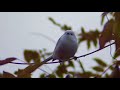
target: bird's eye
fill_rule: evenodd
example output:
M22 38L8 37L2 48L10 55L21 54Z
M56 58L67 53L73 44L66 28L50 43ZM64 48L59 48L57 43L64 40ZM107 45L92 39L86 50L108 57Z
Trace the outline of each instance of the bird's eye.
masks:
M72 32L71 35L73 35Z
M69 33L66 34L69 35Z

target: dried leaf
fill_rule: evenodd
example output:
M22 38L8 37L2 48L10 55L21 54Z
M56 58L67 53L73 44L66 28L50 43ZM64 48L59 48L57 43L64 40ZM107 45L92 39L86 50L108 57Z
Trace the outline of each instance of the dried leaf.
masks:
M99 33L98 29L94 30L90 30L89 32L85 32L84 28L82 26L81 30L81 34L78 34L79 37L80 35L79 40L79 44L84 41L88 42L87 43L87 46L89 50L91 46L91 42L93 42L93 43L96 48L97 44L97 40L99 37L100 31Z
M116 12L114 13L115 21L119 23L120 21L120 12Z
M111 40L113 40L112 31L113 33L113 27L114 21L112 19L106 23L102 32L99 38L99 41L100 49L104 48L105 44Z
M113 78L120 78L120 69L118 65L117 64L113 70L113 72L112 72L110 77Z
M116 65L120 66L120 61L116 61Z
M29 76L29 74L30 76L32 72L33 72L38 68L47 62L47 60L45 60L40 63L36 63L32 65L30 65L24 69L18 74L17 74L19 78L24 78Z
M16 78L14 75L8 72L3 71L3 75L2 78Z
M18 58L12 57L11 58L7 58L4 60L0 60L0 65L2 65L10 63Z
M120 56L120 20L119 22L120 18L120 14L119 16L120 13L114 13L116 14L115 18L114 29L113 28L114 38L115 42L116 50L114 57L114 58L118 58L116 57Z
M19 70L14 73L18 76L16 77L21 78L31 78L31 73L27 73L27 72L21 77L20 76L22 72L23 74L24 69L17 69Z

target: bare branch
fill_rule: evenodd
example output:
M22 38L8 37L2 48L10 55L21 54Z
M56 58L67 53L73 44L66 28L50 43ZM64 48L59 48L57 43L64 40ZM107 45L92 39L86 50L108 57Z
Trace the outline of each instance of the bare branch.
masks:
M97 52L103 50L103 49L108 47L114 44L116 44L114 43L116 42L112 43L108 45L103 48L99 49L87 54L81 56L75 57L78 58L79 58L87 56Z

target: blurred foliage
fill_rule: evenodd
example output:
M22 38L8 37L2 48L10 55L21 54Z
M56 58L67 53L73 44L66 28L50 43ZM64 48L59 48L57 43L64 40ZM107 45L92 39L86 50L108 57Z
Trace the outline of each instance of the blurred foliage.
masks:
M98 44L97 40L99 37L100 33L97 29L95 30L90 30L89 32L85 32L85 30L82 26L81 31L81 32L82 33L78 34L79 40L78 42L79 44L83 42L84 41L88 42L87 43L87 46L89 50L91 47L91 43L93 43L96 48L97 46L97 42Z
M24 52L24 56L25 60L29 63L31 62L32 59L35 63L40 62L40 56L38 52L37 51L29 50L25 50Z
M112 78L120 78L120 69L118 65L115 65L114 69L113 70L111 75L109 76Z
M67 25L66 24L62 25L56 22L53 18L49 17L48 19L55 25L61 28L61 30L65 31L68 30L72 30L72 27Z
M40 78L119 78L120 76L120 68L119 70L120 61L113 61L113 65L109 65L103 60L98 57L94 57L93 59L96 64L96 65L91 67L92 70L90 71L85 70L85 66L84 65L80 60L78 62L71 60L73 61L68 61L63 63L62 65L58 65L58 66L51 74L47 75L46 74L45 72L41 74L40 73ZM83 28L85 27L81 27L80 33L77 32L79 44L80 44L85 41L87 46L87 49L91 49L91 45L93 42L93 44L96 48L98 44L99 45L99 49L103 49L107 43L113 40L114 42L115 40L115 46L116 50L115 51L114 57L116 60L119 55L120 57L120 12L103 12L103 14L101 16L101 22L100 22L103 27L103 29L101 33L98 29L92 30L90 28L89 32L85 32L87 31ZM32 74L33 73L31 72L36 70L38 66L42 66L44 64L39 64L53 53L47 51L46 49L43 49L38 51L34 50L24 50L24 57L26 62L29 63L27 68L23 69L19 69L14 73L15 75L12 74L4 71L4 72L0 74L0 77L7 78L13 78L20 77L21 73L23 74L21 78L31 78ZM62 31L71 30L72 30L72 27L67 25L66 24L62 25L53 19L54 18L49 17L48 19L55 25L59 27ZM78 63L79 67L78 65L77 68L81 68L81 71L76 71L76 66L74 62ZM105 20L105 19L109 14L111 17L106 23ZM1 62L0 63L5 64L6 64L11 62L9 58L8 61L9 62L4 63L4 60ZM31 61L35 63L34 65L30 65ZM69 68L74 69L71 71L69 71ZM109 71L107 70L111 71L111 73L106 72ZM105 23L104 25L104 21ZM108 70L106 69L108 68Z

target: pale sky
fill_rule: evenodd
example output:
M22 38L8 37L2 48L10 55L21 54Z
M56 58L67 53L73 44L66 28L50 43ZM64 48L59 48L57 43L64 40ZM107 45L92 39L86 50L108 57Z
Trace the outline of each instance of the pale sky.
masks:
M54 50L55 44L48 40L43 37L39 36L32 35L31 32L41 33L51 38L57 42L57 41L59 38L64 32L61 31L60 28L52 24L48 19L48 17L51 17L55 19L55 21L56 21L62 24L66 24L73 27L73 31L77 32L81 30L80 29L81 27L85 27L85 30L88 31L91 29L95 30L97 27L101 32L103 27L100 25L101 15L102 12L0 12L0 54L0 58L1 60L6 58L9 57L16 57L22 60L24 59L23 54L24 49L33 49L37 50L41 49L46 48L47 50L52 52ZM98 52L94 54L81 59L81 60L86 66L85 70L86 69L89 70L91 66L95 65L95 64L92 59L94 57L99 57L109 63L111 63L110 53L107 52L109 52L109 48L106 48L105 50ZM8 64L10 65L0 66L0 72L4 71L3 70L11 72L13 72L19 68L24 68L25 66L18 65L14 65ZM81 44L76 55L82 55L92 51L98 49L93 47L92 49L88 51L86 48L85 43L84 43L82 44ZM37 69L33 77L37 77L42 71L38 70ZM54 70L57 65L48 65L47 66L53 70ZM51 73L51 71L45 66L44 66L41 68Z

